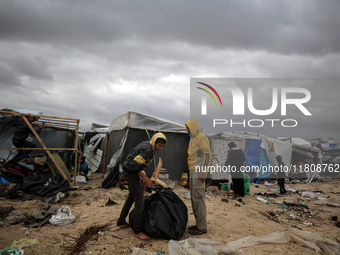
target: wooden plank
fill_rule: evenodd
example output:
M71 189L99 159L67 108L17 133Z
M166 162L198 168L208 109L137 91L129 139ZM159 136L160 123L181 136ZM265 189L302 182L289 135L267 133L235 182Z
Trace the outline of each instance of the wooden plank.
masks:
M71 180L71 178L70 173L61 157L60 157L58 153L54 153L52 154L58 164L63 172L66 176L69 181Z
M35 136L38 140L44 149L48 148L45 145L38 134L32 126L31 124L25 116L22 116L22 117ZM50 157L52 161L56 166L59 171L66 181L67 179L70 183L70 181L63 171L58 163L53 156L49 150L46 150L46 152Z

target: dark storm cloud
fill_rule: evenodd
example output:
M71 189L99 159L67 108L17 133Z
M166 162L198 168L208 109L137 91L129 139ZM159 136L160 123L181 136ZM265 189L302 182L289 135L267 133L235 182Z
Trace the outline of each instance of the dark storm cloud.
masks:
M134 110L184 123L190 116L189 84L192 77L248 77L252 78L265 77L293 78L318 77L339 77L340 61L339 19L340 1L326 0L273 1L265 0L165 1L62 0L58 1L36 0L25 1L17 0L0 0L0 87L6 91L1 97L2 108L23 108L41 111L48 115L81 119L81 126L87 131L93 122L108 124L118 115L130 110ZM324 99L322 106L311 101L310 110L316 112L325 111L336 117L335 105L331 100ZM335 120L327 130L328 134L338 134ZM327 98L327 92L319 88L315 94L322 98ZM256 101L256 107L269 107L262 101ZM327 120L327 115L317 114L323 120ZM264 86L258 93L266 93Z
M23 39L33 41L67 44L85 44L93 42L109 42L130 39L141 39L152 43L176 40L223 49L229 48L235 49L263 50L287 54L304 54L317 55L340 51L340 36L338 26L339 20L338 13L340 2L335 0L318 1L314 0L296 1L253 1L244 0L212 1L133 1L126 2L118 1L33 1L2 0L0 14L0 22L1 38L12 39Z

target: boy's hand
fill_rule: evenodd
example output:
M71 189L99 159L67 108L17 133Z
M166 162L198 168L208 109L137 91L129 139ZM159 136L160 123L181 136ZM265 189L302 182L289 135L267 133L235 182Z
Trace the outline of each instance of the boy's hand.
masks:
M154 185L153 184L153 183L150 178L146 177L147 178L144 178L146 188L147 187Z
M206 174L204 173L200 173L199 176L199 178L203 184L206 180Z

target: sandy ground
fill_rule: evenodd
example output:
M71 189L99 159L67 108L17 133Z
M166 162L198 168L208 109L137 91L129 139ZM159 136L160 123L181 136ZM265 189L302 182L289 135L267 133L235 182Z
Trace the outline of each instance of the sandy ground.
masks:
M186 231L181 240L189 238L206 238L224 243L237 240L251 235L256 236L263 236L277 231L295 228L325 236L339 243L340 239L340 229L331 218L335 216L340 217L340 209L336 206L340 204L340 179L322 179L310 184L300 183L287 183L285 187L297 192L292 192L285 197L265 198L271 203L265 204L256 200L257 193L277 193L277 185L269 186L262 184L251 184L251 195L244 196L242 206L235 206L235 200L229 199L228 203L220 201L223 197L211 191L218 190L216 186L207 187L208 229L208 233L200 236L192 236ZM115 224L127 194L127 190L121 190L117 187L110 189L103 189L99 188L103 178L102 173L94 173L91 181L79 184L79 189L71 191L69 197L63 199L55 205L59 208L64 205L68 205L76 219L71 225L55 226L48 223L39 228L26 228L23 223L0 228L0 250L10 247L13 242L23 239L37 239L39 243L23 248L25 255L35 254L71 254L67 247L74 247L74 243L86 229L92 226L102 226L109 223L109 228L94 235L94 240L85 244L84 254L132 254L132 247L138 247L145 251L157 252L168 250L168 240L154 239L144 242L134 237L132 229L128 228L117 228ZM315 251L292 242L285 244L264 244L242 248L243 254L315 254ZM12 206L17 210L22 210L29 215L33 209L46 203L37 200L27 201L15 201L0 197L0 206ZM176 186L174 191L186 204L189 213L193 211L185 188ZM293 203L305 202L310 208L291 206L285 211L278 203L284 200ZM300 196L303 191L312 192L322 200ZM109 198L119 204L112 206L105 206ZM188 226L195 223L193 215L189 214ZM120 239L112 235L122 237Z

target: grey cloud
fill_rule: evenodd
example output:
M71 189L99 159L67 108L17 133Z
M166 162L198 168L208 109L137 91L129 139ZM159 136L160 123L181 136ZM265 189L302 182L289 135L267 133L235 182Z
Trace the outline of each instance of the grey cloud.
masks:
M3 64L0 63L0 86L5 87L6 87L6 84L10 85L14 85L18 86L21 85L21 81L17 76L16 71L8 67L7 65Z
M0 28L3 39L21 39L58 44L75 45L80 41L89 47L92 42L108 42L140 39L153 44L157 43L164 43L175 40L186 42L193 45L204 45L210 47L224 49L236 49L263 50L285 54L300 54L321 55L333 52L339 52L340 44L340 36L338 30L338 13L340 2L335 0L318 1L314 0L306 1L251 1L245 0L231 1L149 1L145 2L133 1L128 2L112 1L38 1L33 5L27 1L3 0L0 18Z

